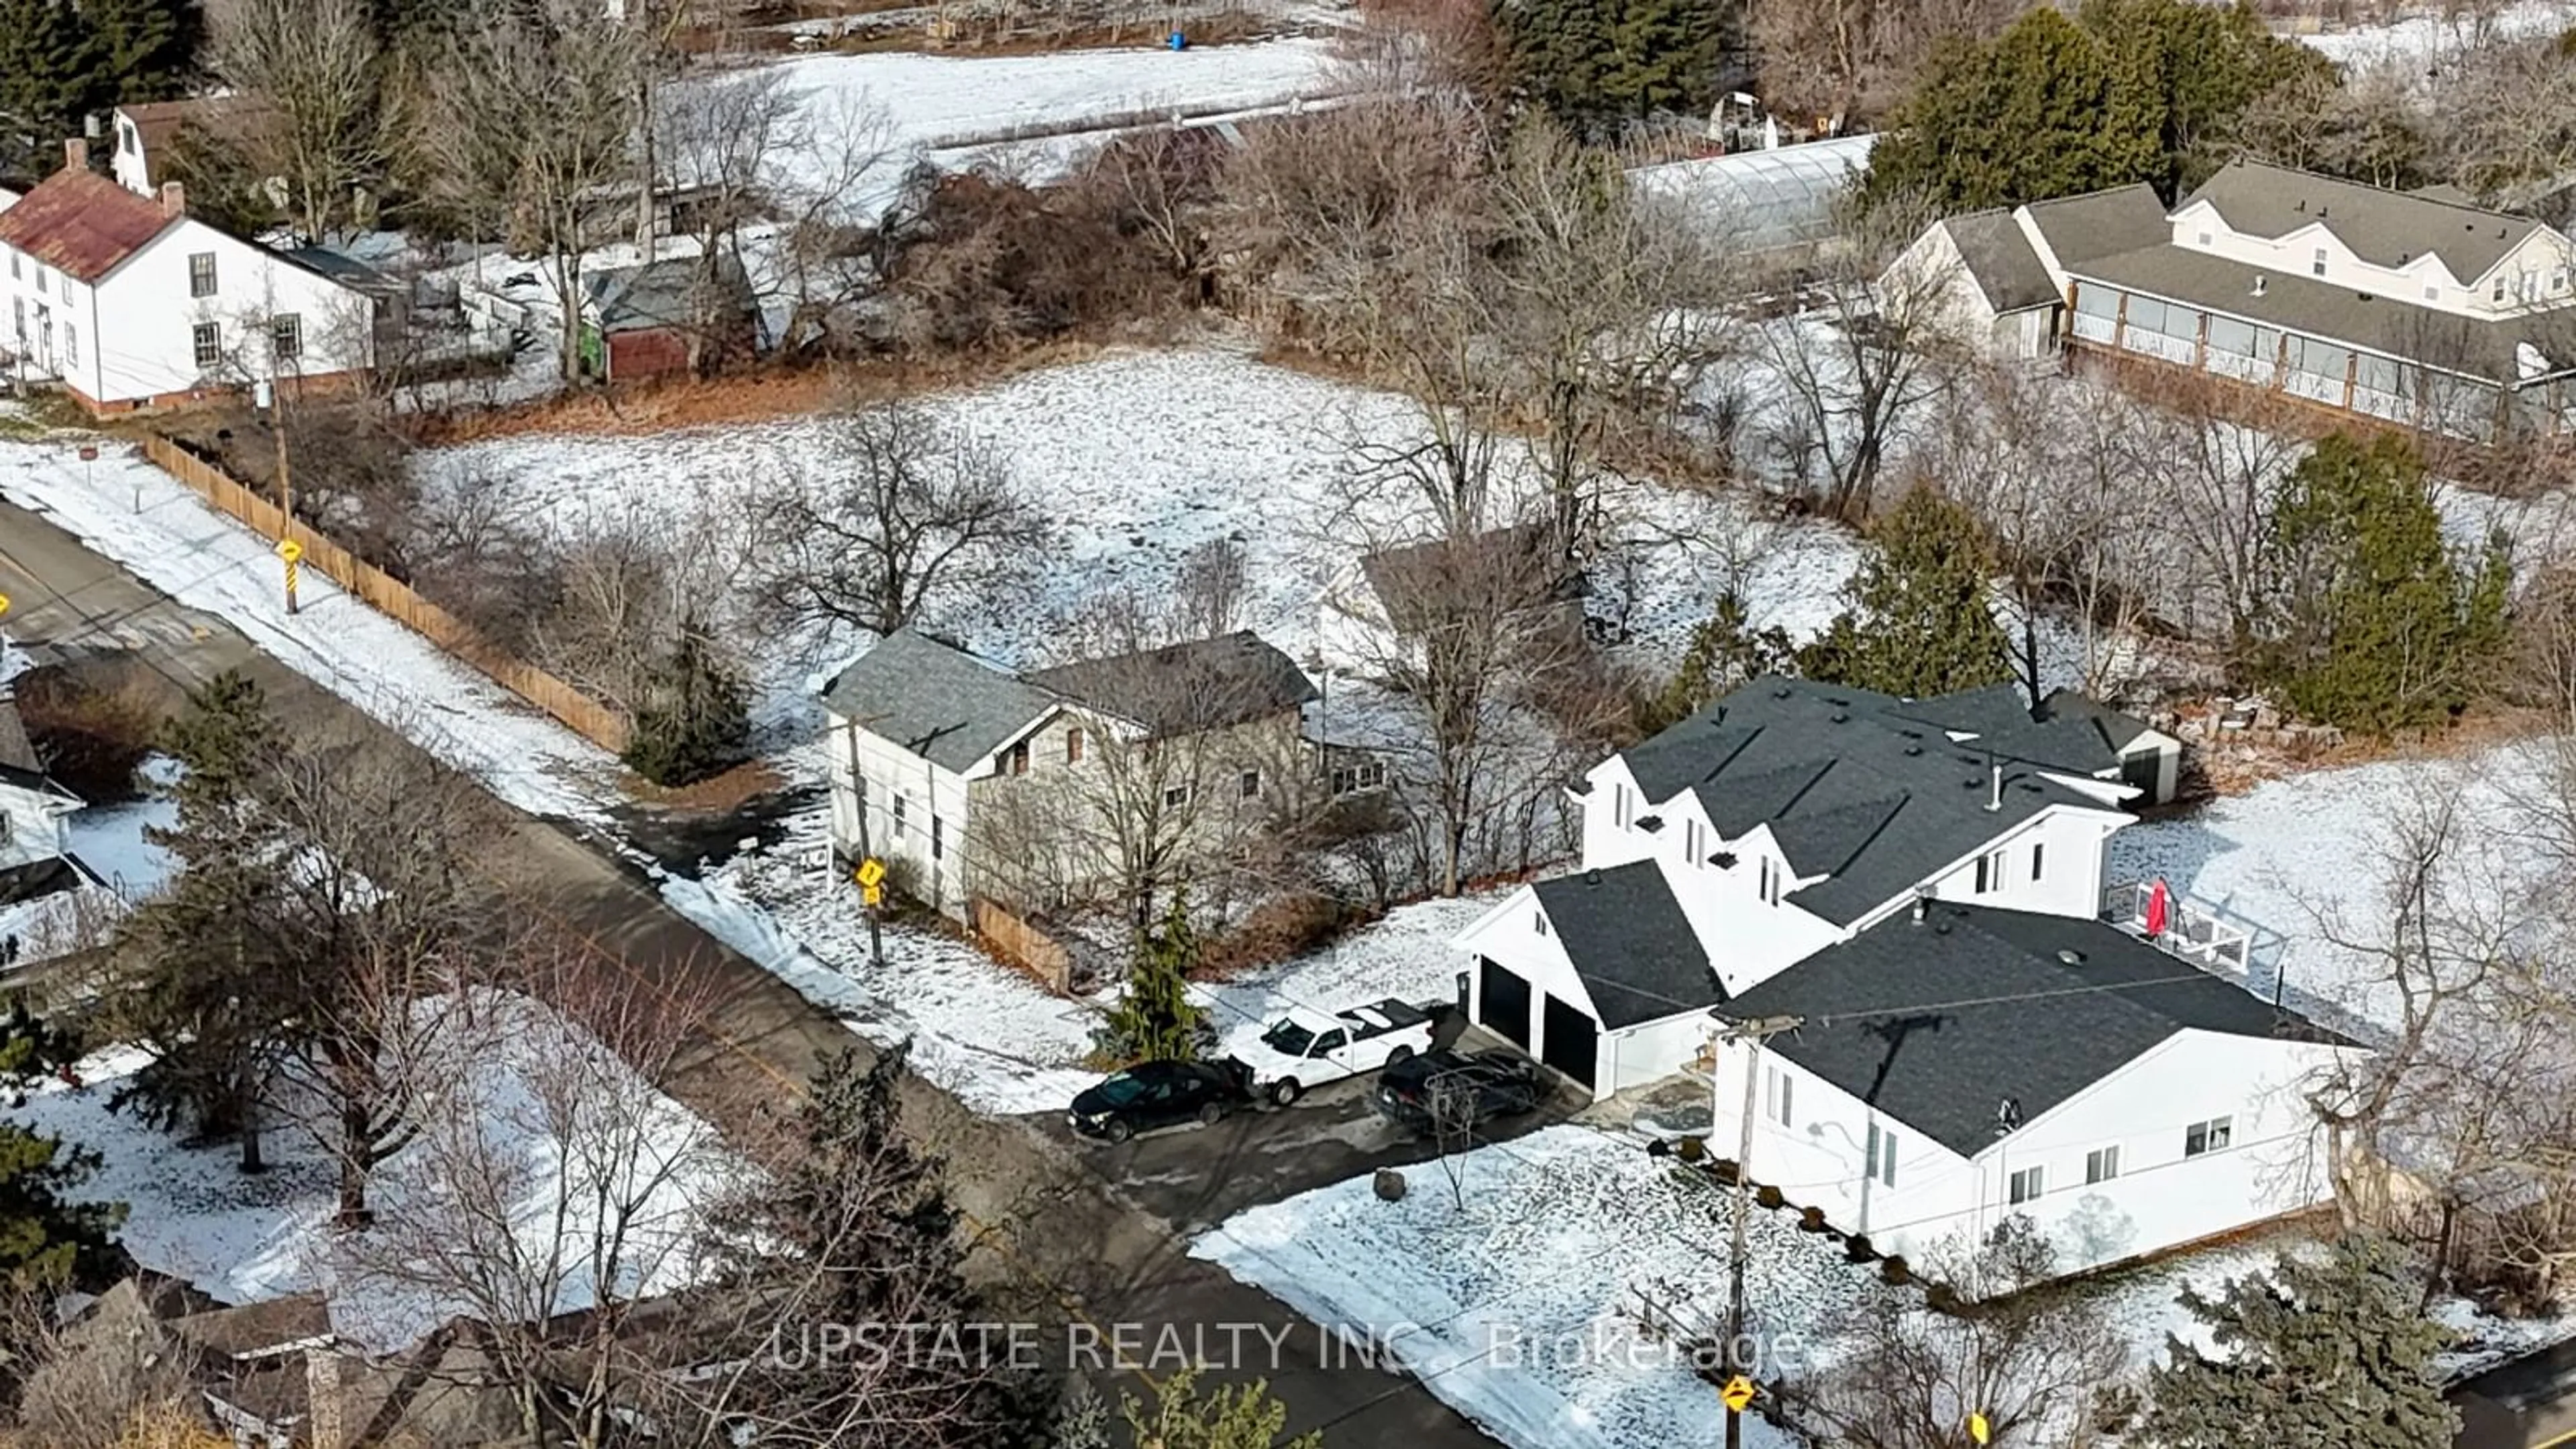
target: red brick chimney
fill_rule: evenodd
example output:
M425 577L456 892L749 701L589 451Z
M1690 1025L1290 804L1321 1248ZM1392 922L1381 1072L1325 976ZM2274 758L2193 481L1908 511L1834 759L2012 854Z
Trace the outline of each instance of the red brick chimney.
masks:
M85 171L88 167L88 146L85 138L75 136L66 139L64 143L65 169L71 171Z
M174 219L185 215L186 201L184 187L179 181L169 181L163 183L159 189L160 208L164 217Z

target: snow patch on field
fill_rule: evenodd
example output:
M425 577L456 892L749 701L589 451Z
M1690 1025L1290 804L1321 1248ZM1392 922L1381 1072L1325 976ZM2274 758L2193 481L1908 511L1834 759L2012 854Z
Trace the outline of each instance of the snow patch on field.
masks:
M2576 22L2576 8L2560 0L2520 0L2487 18L2470 9L2453 16L2434 12L2416 14L2386 24L2300 37L2305 43L2350 70L2381 63L2430 66L2447 53L2462 49L2485 36L2524 38L2555 33Z
M1452 1160L1463 1171L1463 1209L1440 1166L1413 1168L1404 1200L1385 1203L1364 1176L1241 1213L1194 1241L1191 1253L1282 1299L1320 1325L1390 1349L1430 1390L1512 1449L1635 1449L1636 1445L1707 1443L1721 1415L1715 1386L1696 1377L1686 1355L1643 1334L1632 1311L1637 1289L1714 1322L1724 1322L1731 1198L1709 1179L1643 1152L1643 1142L1566 1124ZM1755 1209L1747 1289L1770 1374L1830 1357L1834 1316L1878 1286L1869 1269L1850 1265L1828 1240L1799 1232L1785 1216ZM1798 1440L1751 1416L1744 1437L1757 1449L1790 1449Z
M321 1145L301 1129L281 1126L268 1136L269 1172L244 1178L234 1145L192 1148L108 1105L147 1058L123 1047L79 1064L80 1086L43 1082L7 1114L12 1121L101 1155L101 1170L76 1190L77 1199L123 1201L131 1210L120 1241L140 1265L181 1279L231 1305L315 1290L325 1293L334 1327L379 1350L404 1348L466 1306L390 1280L367 1266L367 1247L335 1233L336 1165ZM579 1160L536 1090L548 1063L572 1053L602 1053L600 1044L531 1000L497 995L475 1003L471 1042L459 1042L458 1098L519 1194L512 1230L537 1254L556 1238L582 1244L593 1236ZM711 1127L630 1076L616 1095L637 1103L644 1144L633 1160L670 1177L646 1197L630 1228L631 1272L618 1292L665 1293L687 1279L686 1248L701 1208L729 1175ZM378 1169L369 1192L387 1218L400 1216L436 1180L423 1163L425 1137ZM570 1313L590 1306L596 1296L575 1252L545 1311ZM569 1208L564 1223L552 1220L559 1202Z
M206 504L176 480L134 454L113 454L82 465L72 445L0 444L0 497L43 515L187 607L223 617L268 654L429 751L480 779L498 796L528 813L598 823L606 818L601 802L615 796L615 760L390 619L342 592L314 570L302 575L299 614L285 613L280 564L267 541Z

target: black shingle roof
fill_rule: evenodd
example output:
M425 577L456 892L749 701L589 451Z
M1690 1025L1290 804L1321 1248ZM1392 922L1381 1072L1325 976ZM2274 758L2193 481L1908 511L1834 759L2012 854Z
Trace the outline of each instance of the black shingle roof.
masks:
M1027 682L1137 723L1158 737L1227 727L1294 710L1320 696L1314 684L1285 653L1247 630L1113 657L1080 661L1028 674Z
M1768 677L1754 682L1621 755L1652 806L1686 790L1694 793L1720 833L1730 839L1766 821L1799 874L1831 876L1787 898L1834 924L1850 924L2054 804L2104 808L2099 800L2039 775L2039 769L2086 775L2118 764L2115 753L2094 758L2061 735L2091 724L2072 720L2042 726L1989 690L1910 703L1871 691ZM1997 741L1952 742L1933 716L1952 713L1992 730L2019 724ZM2006 773L2001 805L1989 811L1994 764Z
M1714 1005L1725 999L1718 977L1656 862L1649 860L1539 882L1532 888L1605 1028L1616 1029Z
M2025 1123L2073 1097L2182 1030L2343 1044L2346 1040L2102 922L1935 902L1921 923L1901 913L1718 1004L1721 1015L1742 1018L1789 1014L1806 1018L1799 1030L1771 1038L1770 1049L1962 1155L1973 1155L1996 1139L1999 1106L2010 1098Z

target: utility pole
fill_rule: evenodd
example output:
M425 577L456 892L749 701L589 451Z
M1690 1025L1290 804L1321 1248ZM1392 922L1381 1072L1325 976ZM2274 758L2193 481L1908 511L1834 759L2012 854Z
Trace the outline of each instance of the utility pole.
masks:
M851 775L861 851L864 860L875 860L868 819L871 804L865 777L861 771L856 737L859 721L855 718L843 721L846 762ZM884 967L878 906L872 903L863 904L869 930L871 967L879 971Z
M281 525L278 553L284 562L285 605L288 615L299 613L298 586L301 545L294 538L293 495L283 379L272 365L272 377L266 385L275 442L274 450L278 482Z
M1749 1213L1752 1209L1750 1162L1753 1147L1759 1061L1763 1046L1771 1036L1796 1030L1804 1024L1802 1016L1780 1015L1727 1023L1720 1031L1721 1040L1747 1044L1738 1153L1735 1174L1735 1206L1730 1263L1730 1303L1725 1351L1729 1381L1748 1376L1754 1365L1745 1362L1742 1348L1745 1335ZM1729 1403L1725 1425L1725 1449L1742 1449L1742 1410Z

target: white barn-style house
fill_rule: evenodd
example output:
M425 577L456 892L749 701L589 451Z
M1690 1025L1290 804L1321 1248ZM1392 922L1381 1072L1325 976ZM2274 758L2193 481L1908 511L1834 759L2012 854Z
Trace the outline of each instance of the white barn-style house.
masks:
M2069 1268L2119 1260L2311 1205L2330 1191L2300 1084L2350 1046L2203 968L2205 939L2181 937L2182 906L2152 942L2105 879L2106 841L2131 819L2126 804L2171 798L2179 741L2068 694L2030 708L2014 684L1919 701L1810 682L1764 678L1591 770L1583 794L1583 869L1515 892L1463 931L1470 1017L1601 1096L1697 1067L1713 1073L1717 1143L1736 1142L1751 1047L1727 1039L1734 1023L1796 1019L1757 1053L1755 1180L1802 1185L1795 1199L1896 1253L2026 1212L2057 1233Z
M308 263L227 233L187 214L183 189L172 183L145 197L89 170L84 142L67 142L66 165L0 213L0 292L7 296L6 344L11 371L23 382L55 382L96 412L160 406L265 382L324 388L354 382L372 365L378 302L373 295Z

